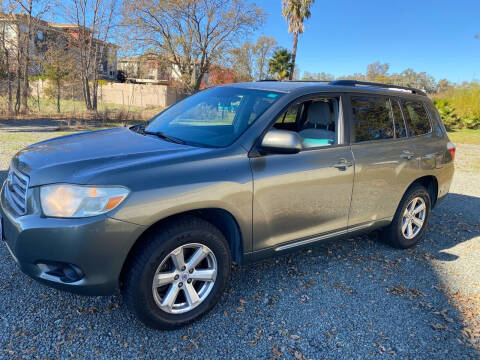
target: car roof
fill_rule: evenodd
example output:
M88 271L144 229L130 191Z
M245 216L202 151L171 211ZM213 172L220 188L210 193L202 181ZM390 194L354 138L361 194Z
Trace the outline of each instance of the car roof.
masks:
M305 92L305 93L318 91L321 92L357 92L364 93L385 94L393 96L420 96L425 99L426 95L423 91L417 89L393 85L394 84L385 84L368 82L344 80L338 81L287 81L263 80L263 81L235 83L222 86L224 86L258 90L262 90L287 93L298 92Z
M283 92L287 93L297 89L314 87L319 89L320 87L324 90L326 89L325 86L328 82L323 83L319 82L282 81L270 80L265 80L263 81L236 83L229 84L224 86L231 86L241 88L272 91Z

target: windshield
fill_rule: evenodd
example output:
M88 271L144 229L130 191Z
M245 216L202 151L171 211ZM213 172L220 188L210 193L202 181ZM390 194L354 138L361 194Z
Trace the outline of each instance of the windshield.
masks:
M170 137L182 140L187 144L200 146L215 147L224 147L231 144L268 108L280 97L280 93L258 90L245 89L229 87L217 87L197 93L174 105L152 119L145 130L149 132L158 132Z

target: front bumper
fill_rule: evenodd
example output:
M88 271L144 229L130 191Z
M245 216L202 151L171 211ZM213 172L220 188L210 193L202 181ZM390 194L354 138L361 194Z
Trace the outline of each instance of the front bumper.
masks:
M43 217L39 214L29 214L17 217L11 212L2 190L0 198L0 214L3 226L3 239L22 271L33 278L49 286L76 293L88 295L105 295L112 294L118 287L121 270L128 253L135 242L144 230L142 226L102 216L79 219L69 219L47 218ZM58 264L70 265L73 269L79 269L79 278L74 281L61 276L56 276L43 264Z

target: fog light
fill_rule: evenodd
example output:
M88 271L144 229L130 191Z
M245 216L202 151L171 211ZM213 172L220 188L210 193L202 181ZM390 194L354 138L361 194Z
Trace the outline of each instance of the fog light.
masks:
M84 277L84 275L80 268L75 265L66 263L56 262L41 262L36 264L44 274L53 277L58 278L58 281L66 283L76 282Z

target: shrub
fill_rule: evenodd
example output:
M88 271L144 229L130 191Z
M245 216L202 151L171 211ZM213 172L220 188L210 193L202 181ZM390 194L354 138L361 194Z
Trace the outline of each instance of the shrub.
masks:
M455 113L454 109L448 99L441 98L439 99L434 99L433 101L442 118L445 125L448 130L458 127L460 121L458 117Z
M447 97L443 98L442 97L434 99L434 103L442 117L447 128L463 128L476 129L480 128L480 84L476 82L466 83L456 87Z

